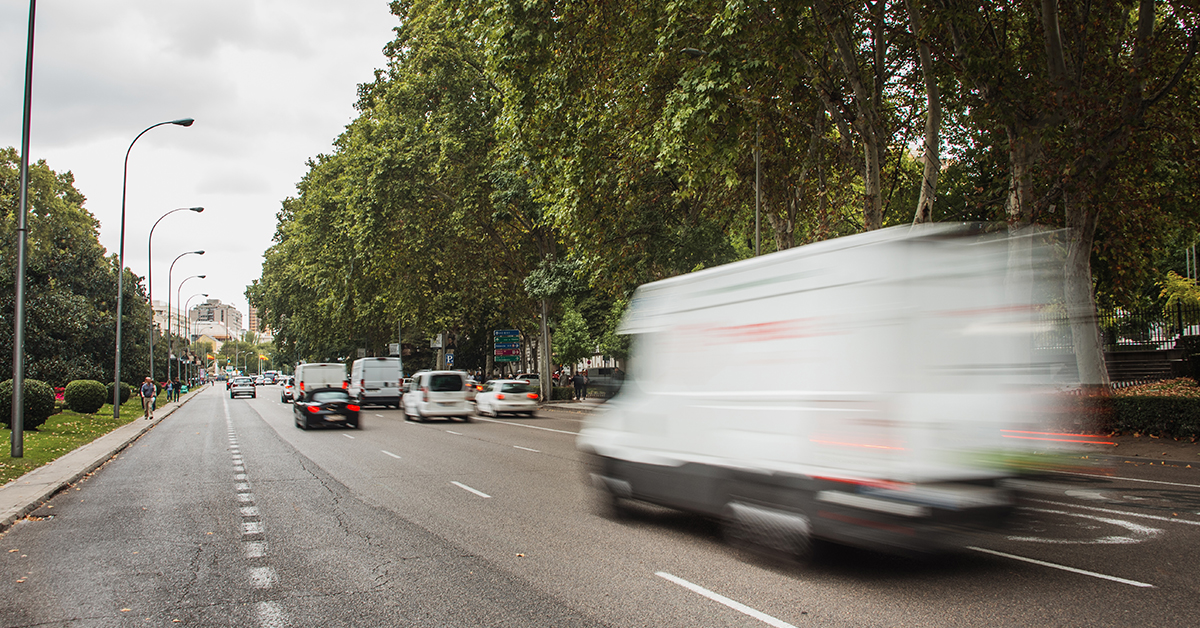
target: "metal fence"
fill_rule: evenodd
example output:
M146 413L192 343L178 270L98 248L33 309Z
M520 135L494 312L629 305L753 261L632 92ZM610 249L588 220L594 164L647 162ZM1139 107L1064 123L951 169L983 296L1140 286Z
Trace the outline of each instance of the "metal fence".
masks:
M1105 351L1158 350L1174 349L1182 336L1200 336L1200 307L1178 305L1167 309L1159 308L1138 309L1120 308L1101 308L1097 314ZM1057 308L1044 311L1039 315L1041 331L1034 343L1039 350L1064 351L1074 351L1069 320L1064 311Z

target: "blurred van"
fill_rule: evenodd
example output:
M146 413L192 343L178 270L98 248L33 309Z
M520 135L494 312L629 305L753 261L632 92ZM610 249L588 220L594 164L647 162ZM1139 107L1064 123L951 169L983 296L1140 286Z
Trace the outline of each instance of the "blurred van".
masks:
M1036 352L1041 307L1061 295L1061 264L1050 259L1050 247L1030 237L1019 243L1003 235L982 235L966 225L937 225L886 229L825 241L643 285L635 292L618 332L632 335L631 353L621 392L585 421L576 444L594 463L593 482L618 513L626 500L640 500L718 518L732 538L775 552L804 556L814 538L904 554L934 552L964 544L974 533L1000 526L1014 508L1013 479L1034 451L1056 448L1041 402L1061 357ZM1008 263L1013 250L1022 251L1019 265Z
M346 388L346 372L345 365L341 363L306 363L296 367L294 377L295 382L294 391L294 400L298 401L307 399L314 390L334 388L341 389Z
M370 357L356 360L352 363L348 391L351 398L356 400L360 406L371 405L393 406L399 409L402 392L402 376L400 357Z
M466 421L470 421L473 405L468 399L467 390L467 373L460 371L423 371L415 373L408 388L402 398L402 402L406 420L413 419L420 421L435 417L456 418Z

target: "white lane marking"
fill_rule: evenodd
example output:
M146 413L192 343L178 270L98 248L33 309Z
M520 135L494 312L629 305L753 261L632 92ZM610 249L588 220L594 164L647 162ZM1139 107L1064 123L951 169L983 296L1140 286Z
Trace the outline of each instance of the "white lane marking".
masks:
M277 579L276 574L274 569L270 567L252 567L249 571L249 575L250 583L253 588L260 589L272 588Z
M1148 483L1193 488L1200 488L1200 485L1183 483L1150 480L1113 476L1109 476L1063 471L1058 472L1069 475L1081 476L1096 479L1119 480L1126 481Z
M1029 563L1098 578L1142 588L1156 588L1155 585L1094 572L1039 560L973 546L966 546L967 549Z
M243 481L247 479L247 475L244 473L237 473L234 477L235 480Z
M391 452L385 450L381 450L381 452L387 455L397 459L401 459L401 456L395 454Z
M383 415L379 414L375 414L375 416L380 418L384 418Z
M490 498L491 496L487 494L470 487L466 485L456 481L452 481L451 484L484 498Z
M250 559L257 558L261 558L265 556L267 551L267 543L264 541L250 541L244 543L244 550L246 558Z
M248 522L243 522L243 535L246 536L260 534L264 532L263 526L262 522L252 521Z
M1103 545L1139 543L1161 534L1163 530L1137 524L1123 520L1065 511L1035 508L1021 508L1028 511L1069 516L1093 520L1123 528L1139 536L1109 536L1092 539L1075 540L1069 539L1051 539L1036 537L1008 536L1008 540L1016 541L1055 544L1096 544Z
M490 422L506 425L524 427L532 429L573 435L577 435L580 433L569 431L549 428L524 424L516 422L502 421L476 416L474 420Z
M656 575L685 588L772 626L776 628L797 628L793 625L788 623L707 589L671 574L660 571Z
M538 450L525 447L519 446L514 445L513 447L519 449L531 452L538 453L542 453Z
M254 517L258 517L260 513L256 506L244 506L239 509L241 517L247 518Z
M350 439L354 439L356 438L352 436L347 434L341 434L345 437Z
M258 624L261 628L284 628L288 625L288 621L282 610L276 602L268 601L260 602L255 605L255 612L257 616Z
M239 464L235 464L234 468L235 472L242 472L246 471L244 466Z
M444 430L448 433L456 435L461 435L463 434L454 431L448 430Z
M246 503L253 503L254 499L253 495L249 493L237 493L236 497L239 502Z
M251 490L250 485L246 482L242 482L235 484L235 489L240 492L248 492Z
M1027 499L1030 501L1065 507L1077 508L1126 516L1131 516L1161 521L1200 526L1200 521L1196 521L1184 519L1139 513L1096 507L1057 502L1048 500L1034 499Z

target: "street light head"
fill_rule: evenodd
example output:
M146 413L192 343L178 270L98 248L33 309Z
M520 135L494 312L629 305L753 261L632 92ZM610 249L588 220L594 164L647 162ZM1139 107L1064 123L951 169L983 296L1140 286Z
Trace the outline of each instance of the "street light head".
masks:
M200 275L195 276L202 279L204 279L206 278L206 275L202 275L204 274ZM206 294L205 296L207 296Z
M203 250L198 250L193 252L194 254L203 255L205 254L205 251Z
M169 123L185 127L190 127L194 123L194 119L190 118L186 118L182 119L174 120Z
M193 207L188 209L191 211L198 213L200 213L204 211L204 207Z

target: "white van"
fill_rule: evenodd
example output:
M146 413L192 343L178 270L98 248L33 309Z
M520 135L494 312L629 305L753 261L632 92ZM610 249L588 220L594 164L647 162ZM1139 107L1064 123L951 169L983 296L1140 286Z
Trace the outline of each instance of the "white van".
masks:
M1009 238L979 236L961 224L893 228L821 242L644 285L636 291L619 331L633 336L629 369L619 394L584 422L576 445L595 461L593 481L618 510L624 499L641 500L719 518L733 537L776 551L804 555L813 537L901 553L937 551L964 543L966 530L999 525L1015 506L1010 481L1033 449L1054 449L1040 401L1060 357L1035 352L1040 308L1057 290L1061 265L1045 259L1048 248L1026 239L1027 272L1009 271Z
M351 398L356 400L361 407L369 404L400 407L403 376L399 357L370 357L356 360L352 364L348 392Z
M414 419L420 422L432 417L458 418L464 421L470 421L473 407L467 396L467 373L460 371L423 371L415 374L402 399L403 406L406 420Z
M346 388L346 374L345 365L341 363L308 363L296 366L294 378L295 379L294 396L295 400L305 400L312 391L325 388Z

